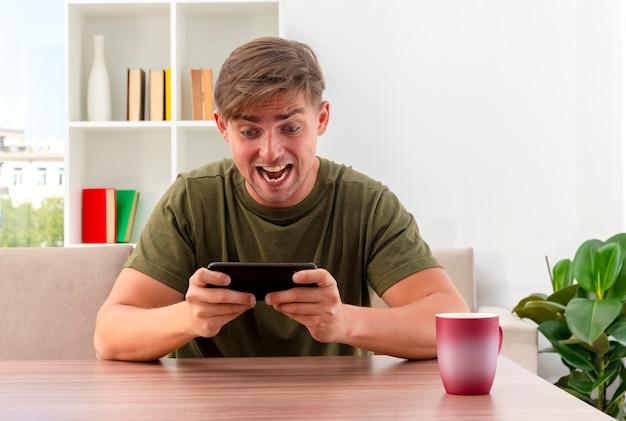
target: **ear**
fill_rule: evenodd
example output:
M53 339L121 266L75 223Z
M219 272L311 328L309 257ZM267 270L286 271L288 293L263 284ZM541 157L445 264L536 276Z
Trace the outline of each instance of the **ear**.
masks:
M229 133L227 125L227 122L221 118L220 114L217 110L215 113L214 111L214 118L218 129L223 138L229 143Z
M321 101L318 117L318 136L319 136L325 133L329 121L330 111L330 106L328 101Z

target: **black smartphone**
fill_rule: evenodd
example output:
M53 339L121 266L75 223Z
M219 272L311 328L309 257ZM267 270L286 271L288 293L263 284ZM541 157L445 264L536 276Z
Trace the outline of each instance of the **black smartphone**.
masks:
M296 287L317 287L317 284L297 284L293 282L292 277L295 272L308 269L316 269L315 263L251 263L229 262L213 262L208 265L208 269L229 275L231 279L231 283L225 287L233 290L251 293L255 295L257 301L263 301L267 293L278 291L287 290ZM220 286L208 285L208 287L218 287Z

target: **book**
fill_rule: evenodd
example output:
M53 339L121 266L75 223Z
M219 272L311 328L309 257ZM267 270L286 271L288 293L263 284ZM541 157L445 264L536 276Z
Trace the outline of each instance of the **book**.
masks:
M202 69L191 69L191 87L192 109L192 120L203 120L202 93Z
M116 198L115 189L111 188L85 188L82 192L82 241L85 243L115 243L116 231Z
M165 72L161 69L150 69L149 72L149 120L154 121L164 121L165 92Z
M116 206L117 232L116 239L118 243L126 243L130 241L134 224L137 209L139 194L136 190L116 190Z
M146 120L150 120L150 107L149 107L151 99L150 98L150 91L151 87L150 82L150 72L148 71L145 75L144 86L144 90L145 94L144 95L144 114L142 115L142 119L148 121Z
M168 121L172 120L171 115L171 73L170 68L166 68L165 71L165 119Z
M144 116L145 96L145 72L139 68L135 68L127 70L127 121L138 121L143 120Z
M202 96L203 120L213 120L213 110L212 101L213 97L212 88L212 70L208 68L201 69L202 91Z

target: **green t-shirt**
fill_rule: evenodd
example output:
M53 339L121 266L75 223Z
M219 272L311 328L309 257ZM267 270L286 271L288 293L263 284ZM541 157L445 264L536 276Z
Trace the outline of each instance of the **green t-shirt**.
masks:
M198 269L214 261L255 262L312 262L330 272L336 280L342 303L369 307L368 283L379 296L392 285L410 275L426 268L439 266L426 243L421 239L414 219L387 187L348 167L320 158L320 169L312 192L302 201L293 207L281 209L264 207L251 198L245 187L244 180L229 158L179 176L154 209L136 247L125 265L148 275L185 294L190 276ZM176 357L330 355L359 355L362 351L346 344L326 344L315 341L304 326L284 316L263 302L258 302L256 306L229 323L213 338L198 337L173 353Z

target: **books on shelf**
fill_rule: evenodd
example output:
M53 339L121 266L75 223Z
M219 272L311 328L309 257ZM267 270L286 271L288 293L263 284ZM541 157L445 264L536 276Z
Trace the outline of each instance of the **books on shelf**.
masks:
M192 109L192 120L212 120L213 118L212 95L212 70L209 68L201 68L199 69L191 69L191 87Z
M169 67L165 69L165 120L169 121L172 119L171 116L171 72Z
M213 114L212 99L213 95L212 90L212 70L209 68L203 68L201 73L202 75L202 98L203 120L213 120Z
M140 121L144 120L157 121L171 120L171 92L170 69L149 69L147 72L140 68L129 68L127 71L127 91L126 95L127 111L126 117L127 121Z
M149 83L149 120L154 121L163 121L165 117L165 73L163 69L150 69L148 74L149 80L148 85Z
M127 70L127 121L139 121L144 119L145 89L145 72L139 68L133 68Z
M139 196L139 192L135 190L117 190L116 194L117 224L117 243L126 243L130 241L136 213Z
M115 189L109 188L88 188L83 190L82 195L82 241L85 243L115 243L116 227L116 200Z
M203 120L202 97L202 88L201 69L191 69L191 87L192 109L192 120Z
M139 193L135 190L117 190L113 188L83 188L82 193L82 243L102 243L129 242L131 237L138 205Z

